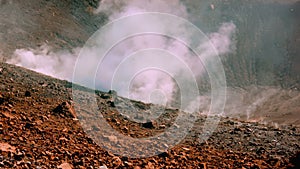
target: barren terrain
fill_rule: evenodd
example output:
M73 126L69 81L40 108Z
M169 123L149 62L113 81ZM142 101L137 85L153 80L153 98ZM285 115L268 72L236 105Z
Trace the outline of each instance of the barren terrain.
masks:
M117 96L112 92L96 91L20 67L4 63L16 56L16 50L21 49L37 51L44 46L50 46L49 51L43 51L47 57L56 52L68 52L82 47L91 35L109 21L108 13L94 13L99 4L99 0L0 0L0 145L0 168L102 168L200 168L273 168L300 168L300 78L299 74L300 56L299 20L300 4L298 0L284 1L241 1L235 0L210 2L206 1L182 1L191 17L187 18L206 33L217 29L222 21L230 21L237 25L236 40L236 50L222 58L227 82L227 98L224 112L214 132L208 133L204 130L205 121L209 117L206 113L209 106L209 96L201 95L203 110L196 115L197 119L183 140L174 146L161 145L155 140L151 143L153 147L138 147L132 142L116 138L116 133L134 138L147 138L161 133L170 138L176 137L165 130L174 125L179 131L185 131L182 126L176 124L175 120L181 112L177 109L164 108L164 113L157 120L145 121L142 117L152 113L150 107L159 108L161 107L132 100ZM154 150L158 153L152 157L132 158L116 154L121 146L129 149L134 146L136 156ZM129 102L137 107L137 114L131 113L124 117ZM117 133L107 132L104 124L96 120L100 118L109 124ZM200 91L208 91L210 84L204 80L199 87ZM89 101L90 96L95 96L96 105L91 105ZM202 138L203 134L211 134L207 141ZM74 102L74 90L78 95ZM94 106L98 107L96 111L91 109Z
M166 147L161 148L162 154L153 157L133 159L112 154L93 141L82 128L72 107L71 93L72 85L68 82L55 79L18 67L2 63L0 69L1 86L0 105L1 115L0 126L1 130L0 137L1 149L0 166L4 168L56 168L62 164L71 166L75 168L96 168L104 165L110 168L234 168L288 168L299 164L299 154L296 161L292 159L300 149L300 128L293 125L281 125L277 127L251 122L238 121L226 118L222 118L216 130L206 142L200 142L198 137L202 134L202 129L206 116L200 116L193 128L181 143L170 149ZM94 116L101 112L107 121L119 132L132 137L146 137L164 131L164 127L168 127L172 121L172 116L176 115L176 110L170 109L171 115L167 113L160 118L160 122L146 125L142 123L134 123L118 113L117 109L110 103L109 95L101 92L98 98L102 104L99 106L100 110ZM112 143L110 149L114 149L119 143L110 132L100 136ZM102 131L102 125L95 123L93 130ZM81 117L88 116L94 112L78 112ZM88 95L91 91L83 88L79 88L84 95ZM147 109L147 105L139 103L141 108ZM131 146L130 142L121 144ZM136 152L143 151L137 149Z

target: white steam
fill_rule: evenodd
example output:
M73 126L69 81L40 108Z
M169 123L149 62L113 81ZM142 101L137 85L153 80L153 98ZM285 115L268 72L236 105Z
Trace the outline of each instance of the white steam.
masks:
M107 89L112 82L111 78L120 63L125 57L134 52L145 49L154 48L159 48L168 51L186 62L186 63L199 79L205 70L198 57L197 57L182 43L172 39L161 36L149 35L145 35L141 36L137 36L126 40L111 50L104 60L99 71L100 73L98 80L100 88ZM96 13L103 12L109 14L111 20L122 17L144 12L159 12L168 13L185 18L190 18L185 6L179 0L169 1L163 0L151 1L153 0L145 1L134 0L128 1L118 1L116 0L110 1L105 0L100 3L99 8L95 11ZM178 91L174 77L167 76L163 73L156 70L150 70L142 72L138 77L131 79L128 75L131 70L124 70L119 77L124 77L124 80L132 80L132 84L130 87L130 97L133 99L141 100L145 102L152 102L149 98L153 91L163 91L164 96L168 101L168 103L174 101L175 95ZM232 36L235 32L236 26L230 22L228 23L223 23L217 32L208 34L208 39L211 41L204 41L198 46L202 49L201 58L206 58L216 56L215 49L221 55L231 52L235 50L235 43L231 40ZM166 57L159 58L160 62L165 63L165 70L174 70L177 74L176 78L184 79L187 77L183 72L183 67ZM118 33L124 29L133 29L141 26L146 25L147 20L141 20L138 24L131 25L133 28L127 27L117 28L111 31L108 37ZM117 90L119 94L126 96L127 87L120 85L114 90ZM144 63L131 61L128 69L135 69ZM186 34L190 32L183 27L178 27L177 31ZM141 62L147 62L157 63L154 56L152 60L145 59ZM192 32L190 36L191 39L186 39L190 42L194 41ZM157 19L157 23L164 22Z
M73 51L64 51L52 52L52 48L46 45L44 45L39 48L35 49L18 49L14 52L14 56L6 62L14 65L21 66L44 74L64 80L68 80L71 81L71 78L73 73L73 69L76 59L78 53L80 49L78 48L73 49Z
M148 34L127 39L116 45L106 56L98 68L96 77L96 88L103 90L109 90L112 82L112 77L121 62L129 55L134 52L145 49L153 48L157 48L168 51L186 63L199 79L205 70L198 57L193 54L190 49L180 42L163 36L153 35ZM19 49L15 51L14 57L6 62L14 64L45 74L62 79L71 80L72 78L74 67L79 49L75 49L71 52L63 51L52 52L51 46L43 46L36 49ZM128 1L104 0L100 2L99 8L94 13L102 12L108 14L111 21L117 18L143 12L160 12L173 14L187 19L191 17L187 11L185 6L178 0L168 1L164 0L148 1L142 1L136 0ZM152 95L155 92L162 94L169 104L172 102L178 89L176 84L175 77L171 77L167 74L156 70L146 70L135 77L131 77L130 94L131 98L147 102L151 102L151 97L157 97ZM219 56L235 51L235 42L232 37L235 33L236 27L232 22L221 23L219 31L208 34L209 41L203 39L199 45L203 52L200 54L202 58L212 57L216 55L215 50L217 50ZM162 57L158 60L157 58L153 60L144 60L144 62L157 62L166 63L165 66L170 70L174 70L176 78L181 78L185 80L186 76L181 65L167 58ZM121 71L118 77L127 78L130 71L141 67L141 62L130 62L128 70ZM86 63L99 63L96 50L97 46L92 48L86 58ZM105 39L97 39L103 43L109 40L110 36L114 36L124 29L131 29L124 27L122 28L116 28L110 32ZM92 74L80 74L82 85L90 87L92 83L86 81L87 77ZM115 89L121 96L125 89L120 85ZM184 27L179 27L178 32L189 33ZM143 26L147 20L140 21L142 22L131 26ZM191 32L189 43L193 41ZM90 69L87 65L86 69Z

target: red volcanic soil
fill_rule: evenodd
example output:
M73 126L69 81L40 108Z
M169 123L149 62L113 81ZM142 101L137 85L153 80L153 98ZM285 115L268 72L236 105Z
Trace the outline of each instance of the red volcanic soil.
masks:
M192 129L184 139L174 147L168 147L161 148L161 154L152 157L138 158L122 157L112 153L96 142L87 135L89 131L83 130L82 121L77 119L80 113L81 118L94 114L90 112L76 112L72 98L72 84L68 82L59 80L18 67L6 64L0 63L0 154L0 168L97 168L107 166L107 168L234 168L294 168L299 167L299 153L296 155L300 148L300 128L292 125L283 125L277 128L257 123L251 123L222 118L215 131L207 141L200 142L198 137L202 132L205 116L199 116ZM96 96L100 106L98 114L102 114L108 123L118 132L134 138L148 137L157 133L167 132L164 130L172 125L178 111L169 109L156 121L145 123L132 122L120 114L120 109L115 105L110 93L97 92ZM105 133L102 137L113 144L107 144L109 150L115 150L117 144L125 141L116 139L112 133ZM76 90L81 91L82 101L91 91L79 86ZM149 105L138 102L132 102L141 110L147 110ZM101 124L96 124L92 130L102 131ZM136 149L136 153L148 150ZM127 100L118 97L120 102ZM82 107L89 106L86 102Z

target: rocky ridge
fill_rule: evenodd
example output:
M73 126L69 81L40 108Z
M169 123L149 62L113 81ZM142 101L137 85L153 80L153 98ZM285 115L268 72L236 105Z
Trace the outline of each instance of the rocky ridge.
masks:
M203 123L206 117L200 115L185 139L173 148L164 147L160 154L152 157L138 158L131 158L119 156L106 150L87 135L89 131L84 130L77 116L85 117L85 112L75 112L72 97L72 84L66 81L59 80L18 67L1 63L0 72L1 85L0 90L0 163L1 168L104 168L153 168L286 168L299 167L299 158L296 154L300 148L300 128L294 125L281 125L277 127L254 123L244 122L222 117L217 128L208 140L203 142L199 141L199 136L202 132ZM163 132L173 124L179 111L168 108L158 120L138 123L130 120L119 112L118 104L114 105L115 101L111 99L112 93L106 93L98 91L96 93L99 106L99 111L110 125L119 133L136 138L148 137ZM102 136L111 143L109 149L113 150L121 140L116 139L112 133L106 133ZM94 91L79 86L75 89L80 91L83 98ZM140 102L132 101L141 110L147 110L150 106ZM97 124L92 130L101 130L101 125ZM125 98L119 98L119 101L124 102Z

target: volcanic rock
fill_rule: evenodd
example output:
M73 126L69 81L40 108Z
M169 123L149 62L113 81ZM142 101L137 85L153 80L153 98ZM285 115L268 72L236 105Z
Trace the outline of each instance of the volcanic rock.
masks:
M150 122L142 123L142 127L150 129L156 128L155 127L152 121L148 121Z
M68 163L64 162L66 163L62 163L62 164L56 167L59 169L72 169L72 166Z
M175 120L179 112L175 109L169 109L157 119L143 123L131 121L131 117L123 116L120 108L113 107L98 95L98 99L101 104L97 112L88 111L89 102L84 102L90 91L86 88L75 89L82 93L79 99L83 101L80 106L82 111L75 113L71 102L72 90L67 82L62 81L11 65L0 63L4 68L0 77L3 86L0 90L4 103L0 104L0 168L57 168L61 167L88 168L98 168L105 165L109 168L211 168L259 168L279 169L291 167L299 167L299 155L295 155L300 149L300 130L297 125L291 126L282 124L277 128L271 125L225 118L221 117L220 121L213 132L203 131L207 116L201 114L183 139L176 138L177 133L164 131L169 127L176 124ZM106 131L106 126L96 119L100 116L105 120L115 132L138 139L153 137L159 135L163 136L148 142L158 146L153 157L133 158L129 156L125 158L120 155L113 154L108 150L132 149L133 143L120 140L113 136L117 134ZM142 145L133 150L139 155L151 151L152 146L146 148ZM137 110L142 112L148 109L149 104L132 101L138 105ZM19 93L24 93L29 89L33 89L29 98ZM120 99L116 96L122 106L130 101L124 98ZM174 139L179 142L175 146L170 145L168 141ZM74 120L77 113L80 113L80 120ZM14 90L7 90L8 86L14 86ZM172 127L180 132L185 131L180 128ZM49 85L45 86L39 85L41 81ZM98 137L106 139L101 141L97 141ZM203 140L205 135L210 135L207 139ZM159 142L168 143L160 146ZM94 131L98 136L89 131ZM52 84L56 86L51 88Z
M67 102L63 102L54 109L53 112L60 115L64 117L76 118L76 114L75 111L71 105Z
M28 91L25 92L25 97L30 97L31 95L32 94Z

